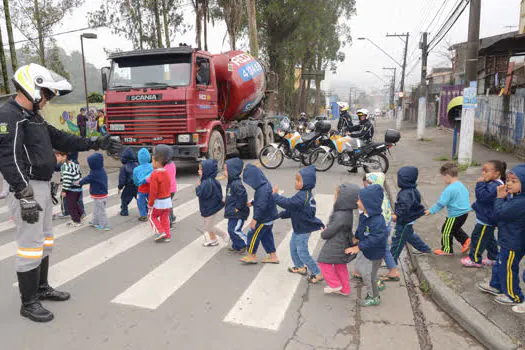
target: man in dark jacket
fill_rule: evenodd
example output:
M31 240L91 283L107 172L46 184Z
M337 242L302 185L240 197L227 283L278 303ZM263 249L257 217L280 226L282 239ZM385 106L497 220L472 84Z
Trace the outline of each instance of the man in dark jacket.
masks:
M87 123L86 108L84 107L83 106L80 110L80 114L77 115L77 125L79 128L80 136L82 137L86 137L87 133Z
M417 250L423 253L432 253L431 248L414 232L413 223L425 214L425 209L421 202L421 195L417 188L418 168L411 166L405 166L398 170L398 186L400 190L397 195L393 219L396 223L394 236L392 240L391 251L393 258L397 262L401 253L407 242L413 246Z
M353 122L351 117L348 111L349 107L347 106L341 106L340 109L339 121L338 122L337 129L340 133L345 134L353 127Z
M108 136L92 140L78 137L58 130L46 122L39 112L47 102L55 96L71 93L71 85L65 79L37 64L30 64L19 68L14 75L13 82L17 91L17 96L0 107L0 171L10 186L9 206L17 228L17 239L16 268L22 304L20 314L38 322L47 322L53 319L53 314L42 306L40 300L50 300L61 301L69 299L69 293L55 291L48 283L49 255L53 246L52 219L53 206L50 189L50 181L57 164L54 149L63 152L85 151L91 149L103 149L116 153L120 152L120 143L112 139Z
M242 253L246 252L246 242L247 238L242 229L249 215L250 210L247 205L247 193L240 177L243 170L244 164L240 158L233 158L226 161L224 168L224 172L227 177L228 181L226 189L226 195L224 217L228 219L228 233L232 242L232 246L230 250Z
M273 234L273 221L278 218L278 213L275 200L274 200L271 186L261 170L252 164L247 164L243 173L243 181L255 190L254 199L250 202L250 206L253 206L254 210L249 232L247 236L247 255L240 260L247 264L253 264L257 263L256 254L259 242L261 242L265 250L270 256L262 260L263 263L278 263L279 261L277 256Z
M133 171L138 165L137 156L135 152L129 147L123 151L121 157L121 161L123 165L120 169L119 174L119 178L118 189L121 194L121 207L120 216L129 216L128 207L129 203L135 198L137 198L137 193L138 187L134 184L133 179Z

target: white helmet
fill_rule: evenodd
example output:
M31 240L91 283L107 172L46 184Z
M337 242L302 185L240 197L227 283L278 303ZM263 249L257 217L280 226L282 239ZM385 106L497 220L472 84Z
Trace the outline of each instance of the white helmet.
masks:
M69 94L72 90L72 86L65 78L46 68L37 64L32 63L21 67L14 73L13 82L16 88L24 93L27 98L36 105L39 104L44 96L49 100L54 97Z
M358 110L357 110L356 114L359 116L363 115L367 117L368 118L369 113L367 109L360 109Z

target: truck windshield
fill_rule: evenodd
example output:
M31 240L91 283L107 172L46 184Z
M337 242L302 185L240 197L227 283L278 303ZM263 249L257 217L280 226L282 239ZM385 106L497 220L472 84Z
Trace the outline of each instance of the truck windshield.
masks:
M161 55L157 56L125 57L113 61L110 76L108 87L109 89L154 87L171 86L187 86L190 84L191 70L191 55L179 55Z

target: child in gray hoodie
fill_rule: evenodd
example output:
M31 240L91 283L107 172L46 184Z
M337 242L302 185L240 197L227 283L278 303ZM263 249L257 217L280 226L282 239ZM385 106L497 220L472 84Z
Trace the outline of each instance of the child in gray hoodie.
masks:
M357 204L359 187L352 184L343 184L336 189L333 211L329 219L328 227L322 231L321 236L326 241L319 254L318 263L325 280L329 286L324 288L324 292L328 294L333 293L345 296L350 294L349 274L347 264L356 257L353 255L347 255L344 250L353 245L353 224L354 210L358 208Z

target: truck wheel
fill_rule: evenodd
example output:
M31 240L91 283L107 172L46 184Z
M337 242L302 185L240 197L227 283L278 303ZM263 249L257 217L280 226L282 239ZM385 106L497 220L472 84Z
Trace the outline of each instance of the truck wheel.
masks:
M256 134L255 136L248 139L248 156L253 159L257 159L259 154L261 150L264 145L264 137L263 132L261 128L257 128Z
M211 134L209 139L207 157L209 159L216 159L218 164L218 168L219 170L223 168L225 159L225 148L223 139L220 133L215 129Z
M270 124L266 124L264 127L265 145L269 145L269 144L274 142L274 134L272 126Z

